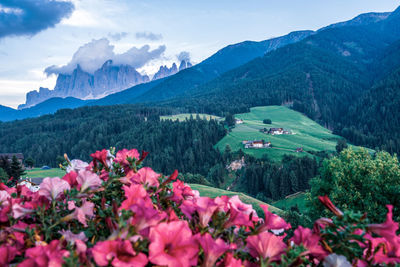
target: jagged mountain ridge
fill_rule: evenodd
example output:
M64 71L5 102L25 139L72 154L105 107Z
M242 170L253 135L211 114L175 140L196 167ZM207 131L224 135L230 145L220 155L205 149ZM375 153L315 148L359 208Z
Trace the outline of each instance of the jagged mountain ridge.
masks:
M136 85L149 82L150 78L146 75L142 75L134 68L128 65L114 65L112 60L107 60L102 66L92 74L86 72L78 65L71 74L59 74L53 91L46 88L40 87L38 91L34 90L27 93L26 98L26 103L19 106L18 109L22 109L32 107L48 99L56 97L64 98L68 97L72 97L84 100L89 99L99 99L111 94L116 93ZM159 71L154 75L153 80L167 77L187 68L192 66L191 63L182 60L178 69L174 62L171 68L165 66L161 66Z
M21 109L31 107L50 98L57 97L65 98L66 97L73 97L81 99L92 99L101 98L109 94L115 93L129 87L149 81L149 77L146 75L142 75L132 67L127 65L113 65L112 61L108 60L103 64L101 68L97 70L92 74L83 71L79 64L71 74L58 74L57 81L54 90L50 90L47 88L40 88L39 91L30 91L26 97L26 103L18 107Z

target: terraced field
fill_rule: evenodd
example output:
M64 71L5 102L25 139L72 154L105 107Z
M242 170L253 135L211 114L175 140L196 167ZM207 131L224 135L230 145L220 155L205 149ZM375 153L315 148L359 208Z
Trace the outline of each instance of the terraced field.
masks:
M299 156L310 155L307 151L335 151L336 142L340 137L332 134L329 130L323 127L300 113L283 106L264 106L251 108L250 113L236 114L234 118L242 119L244 123L237 125L230 133L217 143L216 147L222 151L224 150L226 145L229 144L234 152L241 149L246 153L250 154L256 157L262 157L265 153L272 159L280 160L284 154L290 154ZM250 149L252 148L245 149L242 143L243 140L264 140L272 143L272 148ZM264 128L282 128L291 130L293 134L287 135L269 135L258 131ZM264 124L263 119L271 119L272 124ZM296 152L297 147L302 147L305 152L301 153Z

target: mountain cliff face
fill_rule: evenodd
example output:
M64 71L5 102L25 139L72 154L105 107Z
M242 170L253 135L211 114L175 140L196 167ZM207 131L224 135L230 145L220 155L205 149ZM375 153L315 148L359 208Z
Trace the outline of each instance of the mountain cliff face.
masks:
M189 61L183 60L182 60L178 69L177 65L174 62L170 69L165 64L164 66L160 66L159 71L156 73L154 75L152 80L155 80L167 77L173 75L182 70L192 67L192 65Z
M132 67L127 65L121 65L117 66L113 65L111 60L105 62L101 68L97 70L92 74L83 71L79 65L77 67L71 74L59 74L54 90L50 90L46 88L40 88L39 91L32 91L26 94L26 104L21 105L17 108L21 109L31 107L50 98L57 97L72 97L82 99L97 99L105 96L139 84L147 82L151 79L146 75L142 75Z
M156 73L154 75L152 80L155 80L163 78L174 74L178 72L178 69L176 64L174 62L170 69L165 64L164 66L160 66L159 71Z

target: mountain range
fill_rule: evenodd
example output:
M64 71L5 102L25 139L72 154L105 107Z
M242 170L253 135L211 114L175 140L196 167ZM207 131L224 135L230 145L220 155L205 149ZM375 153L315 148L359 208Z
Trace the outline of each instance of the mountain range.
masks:
M46 88L40 87L38 91L34 90L27 93L26 98L26 103L19 105L18 109L24 109L32 107L48 99L55 98L63 98L72 97L84 100L91 99L99 99L111 94L118 92L136 85L149 82L150 80L149 76L140 74L136 69L128 65L115 65L112 60L108 60L97 70L93 74L83 71L79 64L70 74L59 74L57 78L56 84L53 90ZM167 77L193 65L189 62L182 60L178 69L174 62L171 68L165 66L161 66L158 72L154 75L152 80L156 80L162 78ZM70 102L68 99L66 102Z
M305 113L312 118L318 120L332 129L338 117L347 114L349 101L358 99L377 81L372 78L379 76L376 66L380 64L379 57L393 43L400 38L399 25L399 10L392 12L362 14L349 21L333 24L316 31L299 31L280 37L258 42L249 41L227 46L197 65L169 76L178 69L176 65L169 68L163 65L153 80L96 100L82 100L74 98L58 98L50 99L36 106L17 111L6 107L0 107L0 120L6 121L27 118L55 112L59 109L83 106L144 103L158 103L157 105L177 106L188 109L199 109L206 112L220 112L218 105L226 106L223 101L230 103L229 111L245 110L249 105L274 104L285 104ZM331 106L336 106L335 114L331 111ZM387 74L393 70L388 69Z

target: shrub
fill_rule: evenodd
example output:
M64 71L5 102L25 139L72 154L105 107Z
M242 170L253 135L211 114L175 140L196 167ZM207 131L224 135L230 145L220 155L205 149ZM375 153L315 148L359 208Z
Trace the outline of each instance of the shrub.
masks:
M265 124L272 124L272 123L271 119L264 119L263 122Z
M137 150L123 150L115 154L105 149L92 154L93 161L89 164L78 160L68 161L67 174L61 178L45 178L36 193L23 186L10 188L0 183L0 265L39 266L145 266L152 265L175 266L240 266L244 265L269 266L313 266L317 265L332 266L369 266L375 264L394 264L400 262L399 242L400 237L396 235L398 224L392 221L392 206L388 206L387 221L382 224L370 224L366 216L359 213L343 212L334 206L326 196L319 199L335 216L332 220L325 218L316 221L313 229L299 227L294 229L280 217L268 211L268 205L263 205L264 219L259 218L251 205L243 204L237 196L230 197L223 196L215 198L202 197L187 185L177 179L178 171L168 176L160 175L148 167L143 167L142 162L148 153L139 154ZM289 238L285 231L292 231L293 236Z

